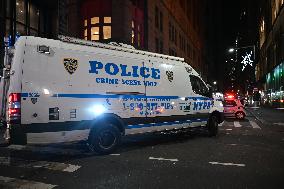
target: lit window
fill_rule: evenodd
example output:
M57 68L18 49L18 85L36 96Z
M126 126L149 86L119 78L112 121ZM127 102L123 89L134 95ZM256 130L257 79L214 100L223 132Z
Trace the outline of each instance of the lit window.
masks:
M111 26L103 26L103 39L107 39L111 38Z
M111 23L111 17L104 17L104 23Z
M84 31L84 38L88 38L87 37L88 30L86 28Z
M132 30L131 39L131 43L134 44L134 30Z
M94 41L95 39L95 41L99 40L99 27L92 27L91 30L91 40Z
M134 26L135 26L133 19L131 22L132 29L131 38L131 43L134 44L135 40L135 33L134 28L135 30Z
M99 22L99 17L95 17L91 18L91 24L98 24Z
M88 24L87 23L87 19L86 20L85 18L84 23L85 28Z

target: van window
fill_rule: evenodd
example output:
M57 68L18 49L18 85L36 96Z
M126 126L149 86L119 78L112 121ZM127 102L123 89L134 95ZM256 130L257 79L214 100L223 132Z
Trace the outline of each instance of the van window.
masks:
M192 86L192 90L197 94L199 94L205 96L209 96L209 91L205 84L204 83L199 77L192 75L188 76L190 77L191 84Z

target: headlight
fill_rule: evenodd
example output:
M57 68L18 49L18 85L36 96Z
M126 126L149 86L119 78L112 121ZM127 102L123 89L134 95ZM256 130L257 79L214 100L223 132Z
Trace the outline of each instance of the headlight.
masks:
M99 105L95 105L89 110L93 113L95 113L93 114L97 116L103 114L106 110L106 109L103 105L97 104Z

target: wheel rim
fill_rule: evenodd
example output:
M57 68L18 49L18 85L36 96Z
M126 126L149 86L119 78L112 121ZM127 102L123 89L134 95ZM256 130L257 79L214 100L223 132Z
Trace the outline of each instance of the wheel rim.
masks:
M99 138L99 146L104 149L109 149L115 145L117 138L116 140L116 136L113 132L109 131L104 131L100 133Z
M238 112L240 113L236 113L238 114L236 115L238 119L242 119L244 117L243 114L244 113Z

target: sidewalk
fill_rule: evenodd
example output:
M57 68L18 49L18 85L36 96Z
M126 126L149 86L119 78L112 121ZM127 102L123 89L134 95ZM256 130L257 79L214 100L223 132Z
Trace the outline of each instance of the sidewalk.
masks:
M269 124L282 125L284 126L284 110L277 109L265 107L246 107L246 110L249 112L258 119L261 123L265 124Z

